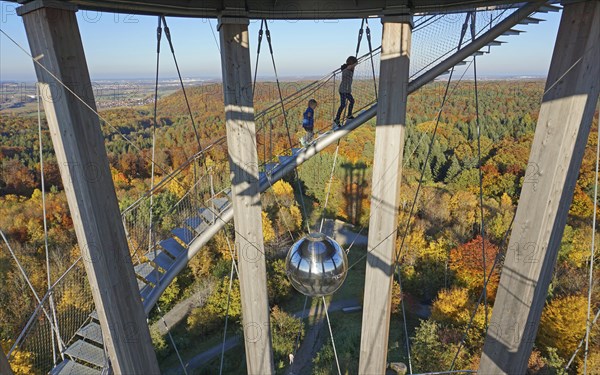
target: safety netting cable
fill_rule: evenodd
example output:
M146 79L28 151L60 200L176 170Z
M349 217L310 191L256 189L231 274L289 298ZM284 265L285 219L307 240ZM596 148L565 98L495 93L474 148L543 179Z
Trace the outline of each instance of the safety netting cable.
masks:
M60 336L60 330L56 313L53 294L50 289L52 284L51 275L50 256L48 236L48 228L47 213L46 196L44 167L43 144L42 128L40 87L39 83L36 83L37 111L38 134L40 169L40 177L41 199L43 222L45 259L46 263L47 289L50 294L49 299L50 309L52 313L52 317L56 328L56 338L54 330L52 330L52 351L54 364L57 364L57 356L56 349L58 349L60 357L63 357L62 339ZM55 339L58 348L55 348Z

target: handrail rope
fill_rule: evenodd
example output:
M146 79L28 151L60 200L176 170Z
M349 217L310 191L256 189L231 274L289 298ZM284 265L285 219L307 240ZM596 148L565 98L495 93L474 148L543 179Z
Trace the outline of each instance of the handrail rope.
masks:
M221 221L225 224L226 222L222 217L218 216L217 219ZM355 262L350 268L356 265L359 262ZM457 89L458 85L457 83L453 91ZM242 238L246 238L243 235L239 234ZM364 255L360 258L363 259L367 255ZM464 72L463 75L459 81L460 82L464 76ZM419 86L418 86L419 88L421 84L422 86L422 82L419 82ZM388 237L392 235L394 233L390 233L388 236ZM375 247L379 246L381 243L375 246ZM260 251L260 249L256 249L259 251Z
M312 82L300 90L293 93L284 99L287 100L301 93L302 91L307 89L324 80L329 80L333 76L341 72L341 68L337 68L318 79ZM266 109L257 114L257 117L260 117L262 113L269 113L267 112L281 105L277 102ZM369 53L366 53L357 58L359 63L363 63L365 59L369 57ZM373 50L373 54L375 55L379 54L381 50L381 45Z
M39 83L36 83L37 110L38 132L39 149L40 171L41 198L43 221L45 258L46 264L47 287L50 291L51 283L51 276L49 250L48 231L46 197L44 167L43 147L42 128L41 110L40 95L40 90ZM52 312L53 318L57 333L60 335L60 331L56 314L56 309L54 304L54 300L51 293L49 298L50 308ZM61 336L56 338L58 349L62 359L64 360L63 349L64 349L61 345L62 340ZM54 365L56 365L56 354L54 344L55 336L54 338L55 332L52 330L52 352Z
M589 341L591 330L591 321L590 321L592 306L592 298L594 283L595 244L595 239L597 219L598 186L598 181L600 157L600 121L598 122L597 137L596 158L595 173L594 196L594 204L592 228L592 232L589 269L588 293L587 310L584 357L584 374L587 374L587 370L589 349Z
M121 215L124 215L132 210L137 207L144 198L148 197L153 191L157 191L161 189L168 183L174 180L182 187L184 187L180 182L175 179L175 176L192 164L195 160L200 158L205 153L217 145L223 144L227 137L223 136L216 141L207 146L206 148L191 157L183 163L176 169L171 172L167 175L159 182L155 184L154 189L148 191L122 211Z
M265 32L268 44L274 71L280 100L281 108L283 115L290 147L290 151L293 147L293 145L291 137L287 115L284 103L284 99L282 93L274 56L271 37L270 31L268 27L268 23L264 21L265 28ZM304 199L304 195L297 170L295 170L295 175L299 191L299 195L307 229L307 233L310 233L309 219L308 217Z
M335 359L338 372L338 375L341 375L341 371L337 352L334 337L328 312L328 307L324 296L323 295L322 300L326 317L328 326L334 354Z
M374 100L369 102L368 102L362 106L355 108L354 112L357 113L367 108L369 108L374 104L377 102ZM316 133L320 133L324 130L327 129L327 131L332 130L330 129L331 125L329 124L325 124L322 128L318 128L316 132ZM298 143L294 143L294 146L298 146ZM334 89L335 91L335 87L334 85Z
M341 72L341 68L338 68L318 79L312 82L306 86L299 90L287 96L284 101L292 100L295 96L300 95L304 95L303 92L308 89L315 85L320 84L321 86L332 78L332 77ZM277 102L263 110L254 117L257 119L263 117L280 107L280 103ZM369 57L369 53L366 53L358 58L359 64ZM373 57L381 53L381 45L373 50Z
M480 235L482 239L481 244L482 266L483 269L482 276L485 282L486 264L485 241L485 224L483 200L483 175L481 153L481 125L479 113L478 81L476 59L476 55L473 55L474 88L477 137L478 159L479 187L480 220ZM483 290L484 294L483 298L484 304L484 332L487 332L488 322L488 315L487 286ZM471 37L473 41L476 36L476 12L471 12Z

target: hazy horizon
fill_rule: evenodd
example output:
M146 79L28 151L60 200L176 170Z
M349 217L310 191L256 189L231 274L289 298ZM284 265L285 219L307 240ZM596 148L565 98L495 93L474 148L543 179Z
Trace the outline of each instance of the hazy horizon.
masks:
M83 11L78 11L77 17L90 73L93 80L120 80L153 79L156 67L156 16L129 15ZM313 78L320 77L340 66L348 55L355 53L358 31L361 21L354 20L302 21L269 21L277 67L281 78ZM493 77L546 76L560 17L560 12L537 15L546 20L537 25L519 25L518 29L525 31L522 35L502 37L506 44L492 48L492 54L481 56L477 59L479 77ZM221 71L218 38L215 20L185 18L167 18L182 76L192 78L220 79ZM0 81L35 81L35 73L31 58L4 35L0 35ZM444 31L454 33L464 19L460 17L448 17L439 27L427 32L425 44L413 43L413 51L437 56L455 46L439 40L445 36ZM0 28L29 53L29 48L21 18L16 15L16 3L0 1ZM160 69L160 78L165 79L176 78L176 73L168 45L163 35ZM274 73L265 37L263 39L258 72L258 80L270 80ZM253 20L249 27L251 64L255 65L259 22ZM378 19L370 19L373 48L380 45L382 27ZM359 54L368 52L366 36L364 36Z

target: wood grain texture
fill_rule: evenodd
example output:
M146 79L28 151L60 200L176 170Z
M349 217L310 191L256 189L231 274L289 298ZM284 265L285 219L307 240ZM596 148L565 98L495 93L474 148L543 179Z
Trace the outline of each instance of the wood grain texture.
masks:
M384 22L383 29L375 144L371 204L371 213L369 227L367 265L366 270L359 368L359 374L384 374L386 365L391 307L391 296L396 244L396 236L405 131L406 105L408 90L409 56L412 30L409 23Z
M96 108L82 43L74 11L44 7L22 14L32 54L41 64L73 92L69 91L45 70L35 64L44 107L74 226L102 329L105 345L115 373L120 374L159 374L158 367L137 286L110 170L99 119L91 110ZM75 97L73 93L82 98L87 106Z
M502 271L499 287L479 369L479 374L521 374L525 373L546 298L573 195L598 98L600 80L600 2L596 1L565 4L555 46L526 173L508 248Z
M264 375L273 374L274 370L268 300L262 224L261 204L258 180L258 162L253 102L251 68L248 40L248 23L220 23L221 58L223 79L227 140L229 154L235 231L235 243L238 261L245 348L248 374L255 375Z

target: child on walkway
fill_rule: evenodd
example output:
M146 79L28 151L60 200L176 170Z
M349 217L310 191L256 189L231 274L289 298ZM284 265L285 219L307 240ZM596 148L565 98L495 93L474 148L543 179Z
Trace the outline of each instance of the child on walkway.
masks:
M314 133L313 134L314 124L314 110L318 104L315 99L310 99L308 102L308 107L305 111L303 115L303 120L302 127L306 130L307 134L299 140L304 148L305 147L312 142Z
M358 63L357 57L353 56L347 57L346 63L341 66L342 74L342 78L339 87L340 101L341 103L336 115L334 122L337 127L341 126L340 122L340 118L343 111L346 106L346 101L349 102L347 119L351 119L355 118L352 115L354 103L354 99L352 95L352 86L354 69Z

